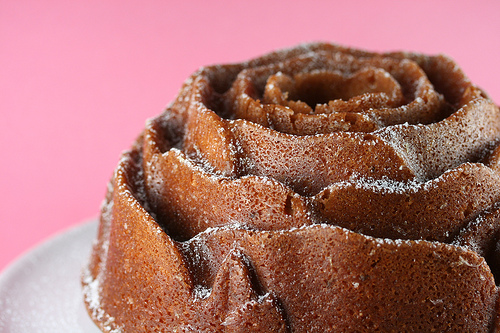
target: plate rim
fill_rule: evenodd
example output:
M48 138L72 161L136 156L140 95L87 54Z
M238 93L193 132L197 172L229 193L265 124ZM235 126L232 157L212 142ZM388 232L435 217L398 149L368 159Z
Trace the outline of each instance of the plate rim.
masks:
M85 257L90 256L92 246L96 239L99 220L95 218L91 218L55 233L38 244L27 250L0 272L0 309L4 313L0 315L0 331L25 332L51 332L54 327L54 319L63 324L62 329L68 324L82 332L93 332L94 324L84 309L83 300L75 313L73 307L76 303L74 299L75 288L74 271L75 263L84 265ZM36 297L43 296L47 305L54 301L65 306L50 305L43 310L41 306L35 304L41 304ZM67 254L54 257L53 253L63 246L68 248ZM49 315L43 320L32 322L33 318L37 317L41 314L38 310ZM47 275L30 275L26 272L48 272L52 272ZM43 293L37 290L52 290L49 297L45 298ZM60 290L65 290L63 294L58 293L59 283L63 283ZM32 296L25 296L30 289L35 291ZM83 243L88 244L88 248L83 249ZM40 328L36 323L43 324ZM97 325L95 333L99 331ZM46 322L51 324L43 326ZM51 277L55 277L54 281Z
M59 230L24 250L6 265L0 272L0 290L4 282L20 268L24 266L34 254L40 252L49 247L54 243L63 239L74 233L78 233L87 228L91 228L99 222L97 217L95 217L86 219L81 222Z

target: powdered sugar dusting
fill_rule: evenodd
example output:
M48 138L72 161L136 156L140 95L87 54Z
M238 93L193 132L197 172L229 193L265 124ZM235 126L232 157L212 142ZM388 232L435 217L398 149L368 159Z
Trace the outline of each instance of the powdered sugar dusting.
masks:
M421 183L413 180L403 181L396 181L385 177L380 179L362 178L357 178L354 183L356 188L369 189L376 193L399 193L399 194L411 192L416 192L424 185Z
M83 280L84 284L84 289L85 300L95 316L100 308L99 282L97 279L93 280L91 274L87 268L84 272L84 276ZM103 316L99 316L99 320L100 318Z
M91 274L89 270L85 268L83 275L83 292L88 308L92 313L92 315L95 319L101 323L105 332L114 333L121 333L123 332L121 328L113 328L110 326L114 323L115 319L107 314L101 307L101 295L100 297L101 288L99 278L93 279Z
M209 297L212 291L212 289L203 285L199 284L195 286L193 290L193 294L195 301L206 299Z

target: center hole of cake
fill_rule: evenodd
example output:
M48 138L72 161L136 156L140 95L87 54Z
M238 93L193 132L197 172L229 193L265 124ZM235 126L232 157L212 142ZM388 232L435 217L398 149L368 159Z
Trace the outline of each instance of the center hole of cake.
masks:
M334 71L319 71L299 74L294 76L295 85L289 96L289 100L299 100L304 102L314 109L317 104L328 104L329 101L338 100L347 101L354 97L360 96L371 93L385 93L387 96L394 97L400 89L399 84L384 70L377 68L365 68L348 75L343 75L342 73Z
M294 78L295 84L289 93L288 100L301 101L306 103L313 109L319 104L326 104L330 101L340 99L346 101L353 97L352 92L347 89L345 79L343 76L337 73L329 72L316 72L296 75Z

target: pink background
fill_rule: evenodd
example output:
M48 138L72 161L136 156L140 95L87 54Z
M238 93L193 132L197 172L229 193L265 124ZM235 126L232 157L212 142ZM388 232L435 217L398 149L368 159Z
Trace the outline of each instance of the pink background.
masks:
M500 19L500 1L337 1L216 1L113 1L91 0L53 1L1 0L0 5L0 225L0 270L22 253L49 236L97 215L108 181L123 149L127 148L141 130L146 119L160 113L165 105L174 98L183 81L201 65L240 61L280 48L307 41L329 41L376 51L404 50L428 53L446 53L455 59L474 82L485 89L496 102L500 104Z

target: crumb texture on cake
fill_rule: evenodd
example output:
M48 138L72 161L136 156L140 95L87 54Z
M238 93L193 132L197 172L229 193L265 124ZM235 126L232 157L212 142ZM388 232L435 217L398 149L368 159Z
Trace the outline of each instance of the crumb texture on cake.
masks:
M432 56L405 52L375 53L323 43L312 43L274 52L244 63L202 67L185 82L176 98L161 115L147 121L144 131L129 150L124 152L111 181L101 211L99 232L82 282L88 313L104 332L490 332L500 328L497 282L500 278L500 110L481 89L475 86L452 59L442 55Z

